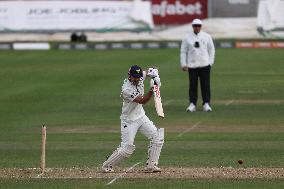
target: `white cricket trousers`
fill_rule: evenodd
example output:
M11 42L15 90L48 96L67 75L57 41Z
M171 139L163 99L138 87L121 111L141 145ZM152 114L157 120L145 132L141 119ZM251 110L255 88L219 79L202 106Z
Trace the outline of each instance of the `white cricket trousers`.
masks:
M131 156L135 149L134 141L137 133L139 131L150 140L150 144L148 148L148 158L146 163L147 167L152 168L158 165L159 156L164 142L164 130L158 130L151 120L145 115L142 117L135 121L121 120L121 144L103 164L103 168L112 167L116 165L122 160Z
M138 119L139 120L131 121L125 120L121 120L121 146L130 145L134 145L134 143L135 137L138 131L139 131L150 140L154 138L158 137L158 134L156 126L149 119L145 114L143 117Z

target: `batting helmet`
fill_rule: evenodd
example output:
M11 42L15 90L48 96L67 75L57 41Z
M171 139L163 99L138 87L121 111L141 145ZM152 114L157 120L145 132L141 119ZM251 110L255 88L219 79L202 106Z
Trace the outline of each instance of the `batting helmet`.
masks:
M129 77L139 78L143 77L143 72L141 68L142 67L136 66L138 65L134 65L132 66L131 66L128 72Z

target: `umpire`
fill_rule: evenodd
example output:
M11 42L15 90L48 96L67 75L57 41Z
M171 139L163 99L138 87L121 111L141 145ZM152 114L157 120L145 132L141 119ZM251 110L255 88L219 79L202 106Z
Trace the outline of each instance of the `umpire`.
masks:
M183 71L188 71L189 77L189 99L190 103L186 110L187 111L192 112L196 111L196 108L198 96L198 78L200 81L201 91L203 102L203 111L212 111L212 108L210 106L211 91L210 90L210 73L211 67L214 63L215 51L213 41L211 37L208 33L201 31L202 25L202 21L199 19L193 19L192 26L193 30L188 35L182 42L180 52L180 61L181 67Z

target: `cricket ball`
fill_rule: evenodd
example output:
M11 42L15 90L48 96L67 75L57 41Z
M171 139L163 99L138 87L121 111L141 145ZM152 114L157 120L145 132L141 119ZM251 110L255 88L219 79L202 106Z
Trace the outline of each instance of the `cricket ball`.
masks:
M240 158L237 162L239 163L237 164L241 164L240 165L244 163L245 162L241 159Z

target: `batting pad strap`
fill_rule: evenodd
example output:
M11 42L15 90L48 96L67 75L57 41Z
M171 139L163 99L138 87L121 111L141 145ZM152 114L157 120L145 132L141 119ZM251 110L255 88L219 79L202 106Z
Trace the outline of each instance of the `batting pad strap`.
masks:
M129 157L132 155L135 149L135 145L127 144L122 144L122 146L118 149L120 150L118 150L121 155L128 158Z
M164 128L161 128L157 130L157 135L154 137L153 138L151 141L152 144L161 145L163 145L164 141Z

